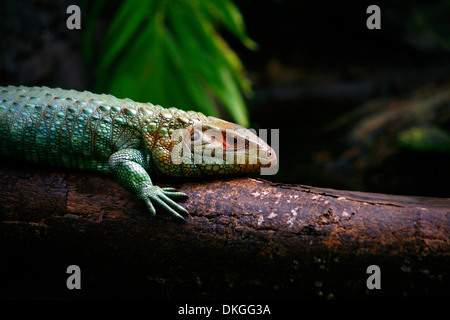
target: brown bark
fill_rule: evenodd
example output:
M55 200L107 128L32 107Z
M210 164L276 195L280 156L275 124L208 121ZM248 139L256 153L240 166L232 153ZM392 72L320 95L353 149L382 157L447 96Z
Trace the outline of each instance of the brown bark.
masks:
M70 171L9 162L0 166L0 253L1 257L0 296L124 297L181 298L330 298L373 298L448 297L450 250L450 199L419 198L334 190L298 185L277 184L259 179L241 178L185 182L178 180L163 181L190 195L184 206L192 213L183 224L163 215L150 219L142 202L107 176L83 171ZM66 268L74 263L82 270L82 290L66 289ZM369 265L378 265L381 271L381 289L369 290L366 285Z

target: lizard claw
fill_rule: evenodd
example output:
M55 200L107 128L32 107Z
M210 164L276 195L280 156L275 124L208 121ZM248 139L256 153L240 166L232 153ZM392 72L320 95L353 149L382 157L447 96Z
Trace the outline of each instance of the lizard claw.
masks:
M176 200L184 199L188 197L185 193L179 192L173 188L161 188L157 186L152 186L144 189L138 194L139 198L143 199L152 216L156 216L156 211L153 205L153 202L157 204L174 217L184 221L183 215L189 215L189 212L185 208L178 204L171 199L178 199Z

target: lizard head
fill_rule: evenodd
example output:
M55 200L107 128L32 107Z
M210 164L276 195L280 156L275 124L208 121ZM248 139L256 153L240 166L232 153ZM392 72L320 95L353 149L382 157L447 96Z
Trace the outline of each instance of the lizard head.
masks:
M257 173L263 168L274 167L277 163L277 156L272 148L254 132L239 125L213 117L209 117L196 113L197 117L192 114L188 121L184 121L184 125L159 138L151 153L151 159L162 159L158 161L154 161L153 165L160 173L173 176L189 176L193 177L200 176L242 173L246 174Z

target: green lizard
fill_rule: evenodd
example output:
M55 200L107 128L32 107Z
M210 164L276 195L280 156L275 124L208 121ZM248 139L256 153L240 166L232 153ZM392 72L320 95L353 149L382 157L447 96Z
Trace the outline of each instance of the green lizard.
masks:
M144 201L151 215L156 215L155 204L175 217L183 219L182 215L188 214L187 210L173 200L185 199L187 195L172 188L163 188L153 185L149 174L153 175L162 174L181 177L190 177L236 173L256 173L260 168L273 166L277 161L275 153L272 148L250 131L238 125L213 117L208 117L199 112L185 111L174 108L167 109L147 103L140 103L127 99L118 99L111 95L100 94L42 87L24 87L9 86L0 88L0 154L8 157L69 168L93 170L112 174L117 182Z

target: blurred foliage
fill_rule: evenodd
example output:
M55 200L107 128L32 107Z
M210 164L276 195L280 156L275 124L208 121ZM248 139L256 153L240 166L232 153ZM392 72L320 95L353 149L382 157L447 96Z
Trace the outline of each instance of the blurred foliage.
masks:
M425 2L422 4L417 4L411 7L411 21L412 21L410 29L412 35L409 40L422 48L441 48L445 50L450 50L450 30L449 26L450 16L450 0L443 0L436 4Z
M218 116L218 102L228 111L234 121L245 126L249 126L249 119L243 96L251 93L250 82L246 79L243 65L235 52L231 49L219 32L220 28L228 31L249 49L255 49L256 45L247 35L242 15L231 0L122 0L96 53L94 43L95 26L100 14L107 4L105 0L99 1L86 1L90 12L84 34L83 47L85 58L95 66L97 72L94 88L95 92L107 92L118 97L159 104L165 107L175 107L203 112L208 115Z
M417 126L401 131L398 135L397 140L400 146L417 151L450 151L450 133L435 126Z

